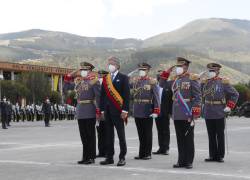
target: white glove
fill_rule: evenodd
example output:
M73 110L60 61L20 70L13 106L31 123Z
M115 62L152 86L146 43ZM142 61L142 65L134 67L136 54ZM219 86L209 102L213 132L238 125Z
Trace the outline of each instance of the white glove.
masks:
M149 116L152 117L154 119L155 119L159 116L157 115L159 114L153 113Z
M226 108L225 106L224 112L226 113L230 113L231 112L231 108L227 106Z

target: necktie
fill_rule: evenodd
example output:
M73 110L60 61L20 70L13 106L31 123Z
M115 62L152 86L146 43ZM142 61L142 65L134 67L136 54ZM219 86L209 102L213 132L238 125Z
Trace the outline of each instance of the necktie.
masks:
M114 74L113 73L111 75L112 81L113 83L114 78Z

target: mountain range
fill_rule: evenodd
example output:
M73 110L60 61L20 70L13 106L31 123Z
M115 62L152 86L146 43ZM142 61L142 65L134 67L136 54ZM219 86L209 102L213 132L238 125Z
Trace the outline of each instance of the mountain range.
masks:
M144 62L151 63L153 75L160 69L164 69L173 64L177 56L182 56L192 60L191 70L198 73L204 70L207 63L212 62L217 62L223 65L222 74L231 78L233 83L240 82L248 82L250 78L250 21L246 20L232 19L211 18L209 19L199 19L191 22L176 30L160 34L143 40L130 38L128 39L119 39L108 37L85 37L67 33L35 29L14 33L0 34L0 61L6 61L36 64L41 64L65 67L77 67L81 61L90 61L99 68L105 68L105 59L112 55L122 58L122 70L127 73L135 69L137 63Z

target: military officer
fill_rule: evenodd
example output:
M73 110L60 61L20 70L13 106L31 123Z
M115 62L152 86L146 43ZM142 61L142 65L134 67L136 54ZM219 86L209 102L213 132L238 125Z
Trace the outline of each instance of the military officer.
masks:
M205 118L208 135L209 143L209 158L205 159L205 162L217 161L218 162L224 162L223 158L225 154L225 138L224 134L225 126L225 120L226 114L230 112L235 106L239 96L239 94L234 87L229 84L229 79L219 76L222 65L215 63L207 63L208 73L208 78L203 80L202 81L202 85L203 113L203 117Z
M162 155L167 155L169 154L170 134L170 118L172 111L172 105L173 101L172 98L173 94L171 88L172 87L168 85L170 84L166 84L163 88L158 85L159 87L160 107L160 114L158 118L156 118L155 123L157 128L158 136L158 140L159 148L157 151L153 152L153 154ZM160 78L160 74L159 74L157 74L157 79L159 82ZM159 71L159 73L163 72L161 71Z
M8 114L8 106L7 102L6 97L4 97L2 102L1 103L1 115L2 129L7 129L6 124L7 126L7 120L8 116L7 118Z
M97 122L97 126L96 126L98 137L97 135L98 141L98 152L99 152L97 156L98 157L105 157L106 153L106 148L107 150L105 140L106 136L105 125L105 119L103 118L101 118L100 121ZM99 72L98 70L99 80L100 84L102 84L103 79L108 73L108 72L104 70L100 70Z
M174 120L174 124L176 132L178 151L178 159L177 163L172 166L175 168L180 168L184 167L191 170L194 157L194 119L196 119L200 116L201 98L201 94L200 85L198 81L199 77L198 75L192 74L188 72L190 61L181 57L177 57L177 64L166 71L163 71L160 76L161 86L164 87L164 84L169 83L171 84L173 93L172 118ZM175 75L172 80L168 81L169 75L175 68Z
M95 163L96 153L96 138L95 129L96 119L99 119L101 114L99 109L100 97L100 82L99 84L97 73L92 71L95 67L91 63L83 62L79 65L81 66L80 70L74 71L70 75L76 78L75 90L77 95L77 110L76 114L78 121L79 128L81 140L83 145L83 156L81 161L78 161L78 164L91 164Z
M153 78L148 76L151 66L146 63L138 64L139 77L135 77L130 80L131 93L133 97L134 102L133 107L133 116L134 116L138 133L140 145L139 146L139 155L134 158L139 159L147 160L151 159L152 145L152 133L153 119L157 118L160 112L160 108L159 91L157 84L157 80Z
M44 117L45 127L50 127L50 123L49 123L51 116L51 104L49 98L46 98L46 99L42 106L42 112L44 113Z

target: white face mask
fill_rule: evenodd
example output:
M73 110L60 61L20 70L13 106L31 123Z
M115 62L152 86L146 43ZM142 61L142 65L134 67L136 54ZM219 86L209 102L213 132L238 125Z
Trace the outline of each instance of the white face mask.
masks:
M180 75L183 74L184 70L183 67L176 67L176 75Z
M139 76L142 77L146 76L146 71L142 70L139 70Z
M116 71L116 67L114 65L110 64L108 67L109 71L112 73L114 73Z
M211 79L215 77L216 75L217 74L213 71L209 71L211 72L208 72L208 78Z
M81 76L83 77L87 77L88 73L88 71L84 70L81 71Z

